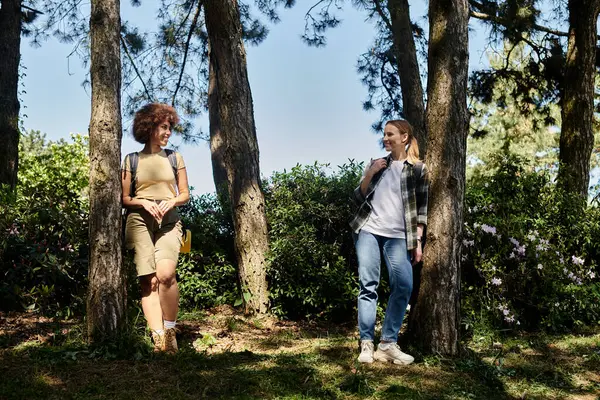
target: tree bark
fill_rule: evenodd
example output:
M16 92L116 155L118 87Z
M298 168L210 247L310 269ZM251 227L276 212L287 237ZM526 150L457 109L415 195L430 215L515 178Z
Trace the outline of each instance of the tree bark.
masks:
M427 142L427 136L423 89L420 75L420 71L410 16L408 0L388 0L388 8L391 20L393 38L396 51L397 66L400 80L403 104L403 111L405 118L412 124L419 146L421 159L425 157Z
M268 249L268 241L264 199L260 185L259 152L254 119L252 98L246 66L246 55L243 43L239 9L237 0L212 0L205 3L205 17L210 46L209 59L210 68L209 93L209 111L211 146L215 183L217 188L222 187L221 179L225 178L232 211L235 236L235 249L242 292L250 294L250 298L245 300L246 312L265 313L268 307L268 297L265 254Z
M580 194L583 198L587 199L589 182L590 160L594 144L593 120L594 116L594 95L596 68L597 21L600 8L600 0L569 0L569 34L564 79L564 87L562 99L562 127L560 139L558 183L564 190Z
M410 337L426 352L455 355L459 352L460 294L460 259L464 193L465 189L466 143L468 129L467 89L468 67L468 0L429 0L429 22L430 26L428 66L428 102L427 106L428 152L426 161L430 171L430 180L427 247L424 256L420 293L409 328Z
M90 22L92 99L90 129L90 199L89 231L90 235L89 282L87 305L87 323L89 339L93 341L101 341L115 336L124 326L126 316L125 311L126 293L122 261L121 242L121 182L120 178L121 140L122 135L120 93L121 86L120 31L120 8L119 0L92 0Z
M18 87L21 33L21 0L2 0L0 8L0 117L0 155L0 184L7 184L13 190L16 186L17 180L19 131L18 127L19 113Z

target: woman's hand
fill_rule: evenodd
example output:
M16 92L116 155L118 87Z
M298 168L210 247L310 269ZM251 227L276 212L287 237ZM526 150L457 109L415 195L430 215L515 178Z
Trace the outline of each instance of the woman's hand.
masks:
M159 206L155 202L148 200L143 200L142 204L143 208L153 216L156 220L160 220L164 214L161 210Z
M411 250L412 253L411 257L413 266L422 261L422 247L421 242L419 239L417 242L417 247Z
M367 173L371 176L373 176L381 170L387 167L387 163L385 159L386 158L378 158L380 159L373 160L369 168Z
M176 203L175 202L174 200L165 200L167 201L162 201L158 206L161 212L161 218L169 211L174 208Z

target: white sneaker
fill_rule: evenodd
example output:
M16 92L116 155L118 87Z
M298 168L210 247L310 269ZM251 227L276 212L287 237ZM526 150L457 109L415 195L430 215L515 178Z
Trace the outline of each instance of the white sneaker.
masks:
M362 340L361 343L361 352L358 358L358 361L362 363L372 363L374 359L373 357L374 351L374 346L373 341L369 340Z
M378 361L393 362L391 363L402 365L409 365L414 361L414 357L402 352L399 347L397 343L391 343L382 349L382 344L380 343L377 350L374 354L373 358Z

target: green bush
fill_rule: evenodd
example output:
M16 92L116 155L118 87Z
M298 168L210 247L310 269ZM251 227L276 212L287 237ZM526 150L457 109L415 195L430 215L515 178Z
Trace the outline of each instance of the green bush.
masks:
M595 206L586 207L577 196L561 193L551 181L547 173L531 170L518 157L499 157L497 171L492 177L473 180L467 187L463 249L463 313L467 327L477 323L478 317L494 322L496 327L561 330L577 325L597 322L600 318L600 286L597 279L598 269L597 261L600 247L600 210Z
M240 297L237 273L234 262L235 258L233 248L233 230L230 213L222 208L214 195L192 196L189 203L179 209L185 229L189 229L192 234L192 251L188 254L181 254L177 269L181 303L182 308L190 310L194 309L211 307L223 304L232 304Z
M268 278L273 312L279 316L293 318L305 318L320 317L338 320L347 320L353 315L357 292L356 274L357 268L351 234L348 223L354 211L350 198L362 172L363 165L352 162L339 167L338 171L329 174L328 165L296 166L288 172L275 173L268 182L266 189L267 216L269 225L270 245Z
M0 284L0 307L5 310L24 309L37 310L46 314L68 315L74 311L81 311L84 306L84 294L87 284L88 200L87 195L88 171L87 138L74 135L71 144L65 141L49 142L38 132L31 132L22 136L20 143L20 157L17 192L12 196L5 193L0 208L0 270L2 277Z

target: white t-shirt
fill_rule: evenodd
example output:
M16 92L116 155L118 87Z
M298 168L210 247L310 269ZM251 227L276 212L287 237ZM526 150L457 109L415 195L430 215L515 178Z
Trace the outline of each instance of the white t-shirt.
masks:
M384 171L376 189L370 202L372 210L367 221L362 229L370 233L389 238L406 238L405 216L401 188L401 181L402 171L404 167L404 160L392 161L390 166Z

